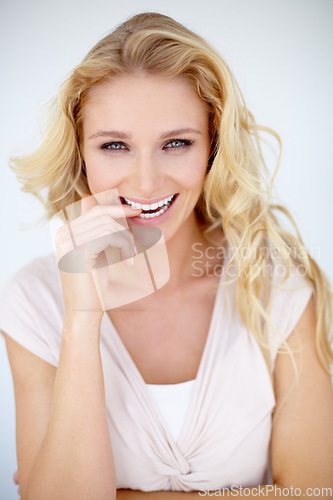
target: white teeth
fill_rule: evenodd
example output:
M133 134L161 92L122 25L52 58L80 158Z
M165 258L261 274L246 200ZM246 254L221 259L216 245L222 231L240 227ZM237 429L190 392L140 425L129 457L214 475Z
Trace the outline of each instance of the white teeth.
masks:
M138 215L138 217L145 218L154 218L160 215L166 211L169 207L170 205L168 204L160 210L158 212L149 214L150 213L142 213Z
M133 208L140 209L147 211L150 210L154 210L165 205L173 199L175 195L171 195L171 196L165 199L153 204L142 204L135 202L132 201L124 197L125 202L133 207ZM155 212L154 214L150 214L156 216Z

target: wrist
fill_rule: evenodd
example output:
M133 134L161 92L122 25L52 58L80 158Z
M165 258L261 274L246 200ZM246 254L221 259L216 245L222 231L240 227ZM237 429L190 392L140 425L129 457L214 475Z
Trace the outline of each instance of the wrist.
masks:
M65 335L79 335L83 336L99 334L103 315L103 311L70 311L65 313L63 333Z

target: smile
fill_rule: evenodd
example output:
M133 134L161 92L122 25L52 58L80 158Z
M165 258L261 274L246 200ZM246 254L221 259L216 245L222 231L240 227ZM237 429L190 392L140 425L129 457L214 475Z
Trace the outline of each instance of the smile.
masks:
M142 209L142 212L137 217L148 219L157 217L161 215L168 210L168 209L172 204L176 197L176 194L175 194L152 204L142 204L133 201L124 197L121 197L123 203L131 206L136 209Z

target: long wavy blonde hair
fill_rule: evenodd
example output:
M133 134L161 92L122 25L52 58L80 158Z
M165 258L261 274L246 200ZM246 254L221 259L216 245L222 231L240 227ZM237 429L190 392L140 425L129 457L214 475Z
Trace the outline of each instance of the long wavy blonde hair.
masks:
M207 232L221 226L232 251L230 264L235 264L238 271L236 278L236 304L242 320L258 341L269 367L267 326L271 322L266 299L264 274L271 255L267 253L267 248L277 249L289 275L292 264L300 265L313 287L316 302L317 322L316 340L318 354L325 370L329 372L333 361L332 342L332 291L326 277L304 246L292 217L286 208L271 202L271 183L260 146L262 132L269 132L280 142L278 135L270 129L258 126L248 109L231 71L221 57L199 36L169 17L156 13L143 13L133 17L119 26L94 47L63 84L57 97L52 103L49 126L40 148L29 156L12 159L10 163L25 191L34 194L43 202L46 219L90 192L80 151L80 140L82 128L82 113L89 90L92 86L117 75L137 71L168 77L183 75L192 83L200 98L207 102L210 112L211 156L202 194L196 208L198 217L207 224ZM296 236L282 228L276 216L282 212L294 225Z

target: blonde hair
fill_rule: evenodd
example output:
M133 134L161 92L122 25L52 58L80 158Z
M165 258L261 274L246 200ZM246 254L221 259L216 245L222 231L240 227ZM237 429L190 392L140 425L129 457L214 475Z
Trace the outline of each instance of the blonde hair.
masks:
M203 191L196 208L197 214L207 225L207 232L222 226L224 235L233 251L230 264L235 264L238 271L236 279L236 304L242 320L258 341L269 367L267 329L271 321L268 312L269 304L265 287L265 270L272 256L264 251L270 248L278 249L279 256L286 268L288 276L293 265L301 265L314 290L317 316L316 338L318 354L324 368L330 373L330 365L333 361L332 342L332 291L326 277L304 246L292 217L287 209L271 202L271 183L260 146L260 132L269 132L280 142L278 135L270 129L257 125L244 100L231 71L221 57L199 36L169 17L156 13L143 13L133 17L119 26L109 35L97 43L64 83L51 107L50 125L40 148L30 156L12 159L11 165L26 192L32 193L43 202L47 219L89 192L80 146L82 111L91 87L120 74L138 71L170 77L182 75L192 83L198 94L208 105L210 116L211 156ZM282 212L294 225L297 237L282 228L276 216ZM45 201L41 194L46 191Z

